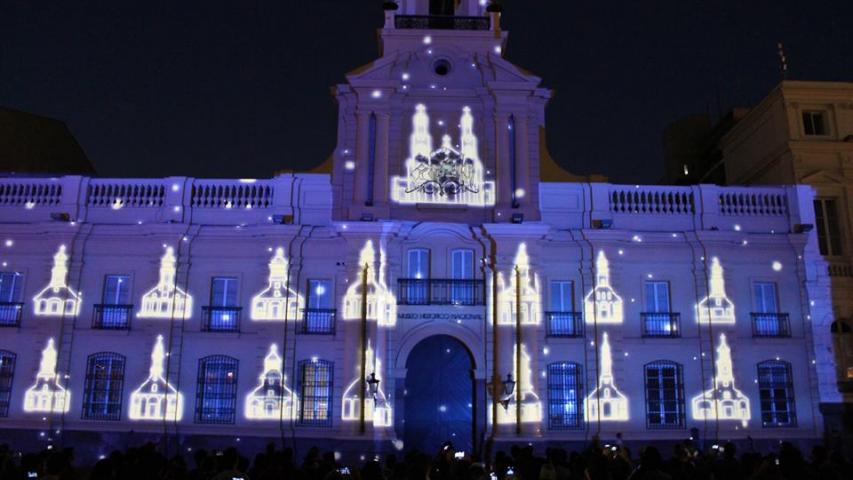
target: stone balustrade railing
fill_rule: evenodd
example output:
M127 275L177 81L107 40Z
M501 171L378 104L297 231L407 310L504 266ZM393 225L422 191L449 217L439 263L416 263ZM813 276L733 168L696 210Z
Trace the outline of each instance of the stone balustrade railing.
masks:
M247 225L269 223L275 218L287 218L295 223L315 225L329 224L332 214L332 189L329 176L322 174L288 174L269 179L198 179L186 177L170 177L159 179L107 179L73 176L55 178L15 177L0 179L0 222L40 222L60 218L76 221L122 224L158 222L163 223L192 223L218 225ZM540 204L543 220L557 228L612 228L642 231L739 230L754 232L789 232L798 224L813 224L810 189L804 186L752 187L618 185L603 183L541 183L540 188Z

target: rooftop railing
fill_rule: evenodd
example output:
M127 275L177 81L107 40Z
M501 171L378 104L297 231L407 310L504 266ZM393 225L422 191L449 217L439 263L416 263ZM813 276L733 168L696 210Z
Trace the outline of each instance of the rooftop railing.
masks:
M480 31L489 30L491 26L489 17L471 16L433 15L396 15L394 21L395 28L400 29L426 29L449 30L459 30Z

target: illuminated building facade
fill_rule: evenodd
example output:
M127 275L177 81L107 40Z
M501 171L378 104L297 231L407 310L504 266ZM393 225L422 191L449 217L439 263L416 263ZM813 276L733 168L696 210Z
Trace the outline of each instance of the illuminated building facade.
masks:
M824 422L815 405L838 396L830 354L813 346L828 339L832 313L826 271L814 234L801 226L814 223L811 190L798 186L764 188L668 187L598 183L560 171L543 147L545 107L551 95L538 78L503 58L507 39L497 8L478 1L438 2L403 0L386 4L381 59L352 73L334 90L339 106L338 144L328 166L331 173L287 174L268 179L106 179L82 177L0 179L0 223L6 244L1 244L0 371L7 389L0 392L1 435L60 431L63 437L101 432L105 443L126 435L166 435L187 448L215 437L226 443L284 439L351 452L434 446L449 438L463 451L481 451L486 444L575 442L622 433L626 441L679 440L698 427L702 439L819 440ZM55 376L66 391L66 413L30 413L25 400L46 341L55 338ZM50 280L58 246L65 245L63 284L87 292L77 314L39 316L27 304ZM729 381L730 373L751 413L747 428L689 400ZM703 299L723 296L728 322L702 321Z

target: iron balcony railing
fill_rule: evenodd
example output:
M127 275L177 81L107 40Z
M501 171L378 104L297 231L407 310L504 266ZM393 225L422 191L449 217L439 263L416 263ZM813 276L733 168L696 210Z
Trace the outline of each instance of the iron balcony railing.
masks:
M548 311L544 312L546 320L546 333L548 337L563 337L568 338L584 336L583 321L583 317L581 312Z
M93 312L92 329L113 330L129 330L132 316L133 305L109 304L95 304Z
M753 337L791 337L789 317L788 313L773 313L751 312L752 319Z
M681 336L680 329L680 313L676 312L642 312L641 315L643 326L643 337L661 337L676 338Z
M491 26L489 17L471 16L433 15L396 15L395 20L395 27L399 29L427 29L450 30L488 31Z
M303 322L298 332L303 334L326 335L334 335L336 326L336 309L330 309L308 308L303 310Z
M398 305L441 305L474 306L485 305L485 293L483 280L475 279L398 279Z
M204 306L202 309L203 320L202 327L203 331L216 332L239 332L242 307L230 306Z
M20 327L23 308L24 303L14 302L0 302L0 327Z

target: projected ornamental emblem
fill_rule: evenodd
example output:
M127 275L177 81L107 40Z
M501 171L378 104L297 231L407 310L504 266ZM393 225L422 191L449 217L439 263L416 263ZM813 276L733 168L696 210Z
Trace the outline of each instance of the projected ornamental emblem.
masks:
M67 413L70 408L70 393L61 385L59 377L56 372L57 360L57 352L54 346L54 339L50 338L42 354L35 384L25 391L24 404L24 411L30 413Z
M357 275L352 279L344 297L343 320L348 321L361 320L364 313L367 321L376 321L380 327L393 327L396 323L396 298L388 287L385 281L385 272L384 255L380 255L380 262L378 270L376 266L376 254L371 240L367 240L359 255L359 269ZM366 305L366 312L361 311Z
M739 420L745 428L751 417L749 399L739 390L735 386L730 348L727 343L725 334L721 332L716 361L716 374L713 380L713 387L692 398L693 420Z
M610 285L610 279L609 262L603 250L597 255L595 274L595 283L593 289L586 295L584 303L584 316L587 324L621 324L623 320L623 300Z
M535 325L540 323L541 311L541 302L539 277L531 272L530 262L525 243L521 243L518 247L513 270L508 273L509 281L505 281L501 273L498 278L498 297L501 310L498 324L505 325L515 325L519 313L517 305L521 304L521 323L525 325Z
M282 371L282 359L278 352L277 344L272 344L263 364L263 371L259 377L259 385L247 395L245 402L245 418L253 420L266 420L297 419L299 408L298 399L290 388L286 384L286 377Z
M587 397L585 403L585 414L588 422L627 421L629 416L628 398L618 390L614 383L612 354L607 333L603 333L600 362L600 373L597 387Z
M298 312L304 305L302 298L297 292L288 286L288 262L284 255L284 248L277 248L274 255L269 263L269 269L268 286L252 298L251 319L258 321L282 321L287 318L295 319Z
M67 285L68 265L68 258L65 245L60 246L53 258L53 265L49 284L33 297L34 314L38 316L58 316L67 315L76 317L80 311L82 300L82 294L73 290Z
M460 144L454 147L450 136L446 134L442 136L441 145L437 150L433 150L433 141L430 132L430 121L425 104L417 104L412 119L413 129L410 139L410 150L409 157L405 162L406 176L393 176L391 182L391 194L394 201L403 204L455 204L473 206L490 206L495 204L494 181L485 181L483 165L479 158L477 137L473 133L473 118L470 107L463 107L459 126L460 130Z
M372 422L373 426L377 428L389 427L393 425L393 410L382 389L382 362L377 357L369 340L366 350L367 379L372 372L375 379L380 381L375 395L367 394L364 407L365 422ZM361 373L360 368L356 366L356 377L347 387L343 394L342 420L346 422L359 421L361 417Z
M702 299L697 305L697 322L725 325L734 325L736 321L734 305L727 296L725 290L725 282L722 268L717 257L713 257L710 269L709 289L708 296Z
M137 315L140 318L147 318L168 319L172 318L185 319L190 317L192 313L192 297L182 289L177 286L176 273L177 272L175 255L173 247L167 247L160 264L158 284L153 288L143 295L141 308Z
M526 345L521 345L521 355L520 370L516 361L517 345L513 349L513 372L521 371L516 388L509 400L507 408L497 408L497 418L498 424L515 424L518 412L519 390L521 405L521 423L537 423L542 421L542 402L533 389L531 361ZM488 416L490 421L492 416Z
M148 378L130 395L130 405L128 415L131 420L145 420L149 421L164 420L171 420L178 421L182 418L183 410L183 395L167 382L164 372L166 355L162 335L158 335L156 342L151 354L151 362Z

